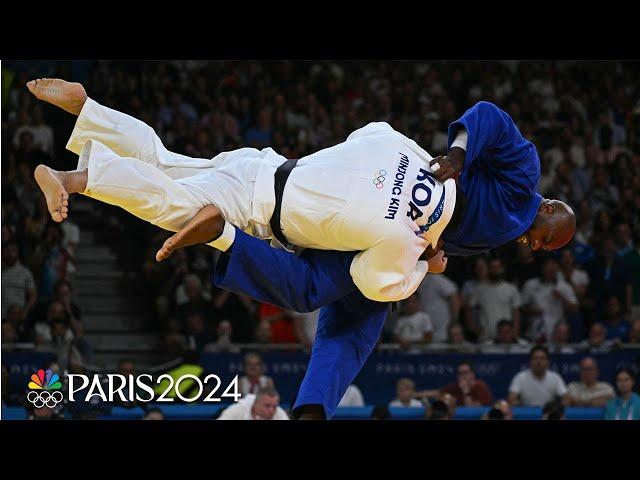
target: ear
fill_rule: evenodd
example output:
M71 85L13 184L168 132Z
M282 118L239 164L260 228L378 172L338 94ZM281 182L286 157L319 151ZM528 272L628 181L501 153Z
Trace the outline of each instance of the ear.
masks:
M541 211L547 214L553 214L555 210L553 203L547 200L541 204Z

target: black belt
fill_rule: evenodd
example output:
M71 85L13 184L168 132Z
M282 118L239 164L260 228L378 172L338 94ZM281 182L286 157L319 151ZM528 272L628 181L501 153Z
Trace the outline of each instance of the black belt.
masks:
M277 168L274 175L275 205L273 213L270 221L270 225L274 236L282 245L291 250L294 247L288 241L281 228L281 210L283 194L285 186L291 172L296 165L298 160L296 159L291 159L286 161Z

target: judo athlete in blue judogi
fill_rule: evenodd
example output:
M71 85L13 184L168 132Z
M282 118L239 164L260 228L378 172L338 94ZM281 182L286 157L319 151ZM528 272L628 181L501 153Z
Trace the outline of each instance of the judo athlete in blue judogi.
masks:
M294 406L294 415L304 418L331 418L346 389L357 375L378 340L390 307L389 302L376 302L365 297L355 285L350 274L350 265L356 253L307 249L297 256L283 250L273 248L237 228L232 248L223 253L215 269L213 280L216 286L294 311L306 312L321 308L316 338L307 371ZM540 170L539 159L534 145L523 138L509 115L491 103L479 102L449 127L449 155L432 160L432 165L439 164L436 175L439 182L455 177L458 191L455 210L437 245L449 255L470 255L485 252L513 240L530 245L533 250L560 248L572 238L575 227L573 211L561 201L543 199L536 191Z

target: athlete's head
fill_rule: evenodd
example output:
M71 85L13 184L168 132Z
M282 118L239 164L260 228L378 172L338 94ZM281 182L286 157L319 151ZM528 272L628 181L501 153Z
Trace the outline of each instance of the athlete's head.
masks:
M559 200L544 199L539 208L535 219L529 230L524 234L518 238L518 242L529 245L533 251L541 249L548 250L559 249L565 245L572 239L576 229L576 219L573 210L565 203Z

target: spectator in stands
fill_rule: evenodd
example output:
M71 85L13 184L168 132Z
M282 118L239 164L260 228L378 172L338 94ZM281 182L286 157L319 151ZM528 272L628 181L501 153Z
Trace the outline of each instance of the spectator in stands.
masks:
M396 388L396 398L389 403L389 407L422 407L423 403L416 399L415 382L408 378L402 378L397 381Z
M158 408L152 408L148 410L147 410L145 414L142 419L143 420L165 420L165 418L164 414L162 410Z
M605 317L605 321L607 332L607 340L616 340L619 342L627 342L628 340L631 326L629 321L627 321L621 310L621 306L618 297L613 296L608 299Z
M605 414L604 418L607 420L640 420L640 395L633 392L635 380L634 372L630 369L625 367L618 370L615 377L617 390L618 395L607 403L605 409Z
M231 322L227 320L223 320L218 323L216 330L217 340L204 346L204 352L225 352L236 353L240 351L239 347L233 344L232 339L233 328Z
M598 322L591 325L588 338L577 345L578 350L591 353L606 353L618 345L616 340L607 340L607 329L602 323Z
M81 321L81 311L79 307L72 299L72 291L70 282L62 278L55 286L53 300L60 301L69 317L75 321Z
M520 327L520 317L519 308L521 304L520 295L516 286L504 279L504 269L502 260L495 258L489 262L488 283L479 283L469 300L466 317L467 327L477 335L479 339L484 341L494 337L497 329L497 323L502 319L510 319L515 327L516 335L519 335ZM478 307L478 318L473 318L472 311Z
M400 346L402 350L412 352L420 352L415 347L431 342L433 338L433 332L434 330L430 315L421 309L420 299L420 295L416 292L401 302L401 311L394 329L394 339Z
M18 342L18 335L15 327L13 323L9 322L2 322L1 337L2 345L9 345Z
M236 403L228 407L223 411L218 420L289 420L289 418L284 410L279 406L280 400L280 394L272 387L263 387L255 394L248 394Z
M433 325L433 330L432 341L440 343L447 341L448 326L452 323L457 320L461 306L461 299L459 294L457 285L444 274L427 275L417 291L422 311L427 313Z
M525 353L530 351L530 344L525 340L516 336L514 330L513 324L510 320L502 319L497 323L497 334L495 338L488 340L483 344L482 351L485 353L505 352L518 353Z
M272 378L264 374L264 364L260 355L256 353L247 353L244 357L243 367L244 375L239 378L239 392L243 397L250 394L254 394L260 389L269 387L274 388L274 383Z
M338 406L339 407L364 407L365 403L364 398L359 388L354 384L350 384L345 393Z
M570 354L575 353L575 348L569 344L570 334L570 328L567 322L558 322L554 327L552 332L550 341L548 342L548 346L550 353L555 353Z
M617 247L613 237L607 236L603 242L599 255L590 263L589 274L591 280L588 292L589 297L595 301L596 314L601 316L605 312L607 300L612 296L617 296L619 299L624 312L631 308L632 300L632 286L628 270L624 263L624 259L616 255Z
M513 279L520 290L528 280L539 276L541 268L541 263L539 257L536 257L529 246L517 243L516 247L517 251L515 261L511 270Z
M267 344L271 344L271 337L272 333L271 330L271 326L268 321L261 321L258 325L256 329L254 340L258 343Z
M462 305L465 310L469 307L471 298L476 295L478 285L488 283L489 279L488 274L488 265L487 261L484 257L480 256L475 259L473 272L474 278L469 280L465 280L461 290L461 295ZM477 317L477 312L472 310L471 314L476 322L478 322Z
M170 318L167 323L167 329L164 335L163 340L164 351L171 357L175 357L179 356L188 349L187 339L181 329L179 322L174 318Z
M569 405L579 407L604 407L608 401L616 395L613 388L609 383L598 380L599 372L597 363L593 357L584 357L580 363L580 377L579 381L571 382L568 387L569 397Z
M585 297L589 284L589 277L586 271L576 266L573 253L568 247L562 250L560 261L560 268L557 275L558 280L563 280L572 287L578 301L581 302Z
M452 324L449 328L449 334L447 343L450 350L458 352L470 353L475 352L476 348L473 344L465 339L463 327L459 324Z
M549 370L549 354L547 349L542 346L536 346L531 349L530 356L530 368L519 373L514 377L509 388L509 395L508 399L511 405L538 406L542 406L558 397L566 404L568 400L567 388L564 381L561 376L554 372Z
M37 294L35 282L31 271L20 262L18 254L18 245L13 241L11 241L2 247L2 285L1 289L2 293L1 305L2 311L2 319L4 319L10 306L14 304L21 306L23 318L21 321L27 318L35 304Z
M481 379L477 378L472 363L468 361L461 361L456 368L456 380L444 386L437 390L429 390L418 392L417 396L423 399L428 398L441 398L446 394L450 394L455 398L457 405L464 406L481 406L490 405L493 397L489 386Z
M203 289L202 282L198 276L194 274L185 275L183 284L179 286L176 292L176 304L177 302L176 315L177 319L187 327L187 320L189 316L198 315L205 322L209 322L213 320L214 305L208 294Z
M187 314L186 318L185 335L188 348L199 352L203 350L205 345L213 340L213 334L209 322L208 324L200 311L194 311Z
M31 341L30 329L31 327L30 322L27 322L24 316L23 309L20 305L13 304L8 307L6 317L2 319L3 325L6 324L10 325L12 331L16 336L14 341Z
M522 294L523 310L527 315L529 325L527 337L533 341L547 341L551 336L553 329L557 323L566 321L566 312L576 312L578 305L576 296L571 285L559 278L558 264L554 258L547 258L544 263L541 277L528 280L524 285Z
M127 377L130 375L136 375L136 370L134 361L128 358L122 358L118 363L118 374L123 375Z

